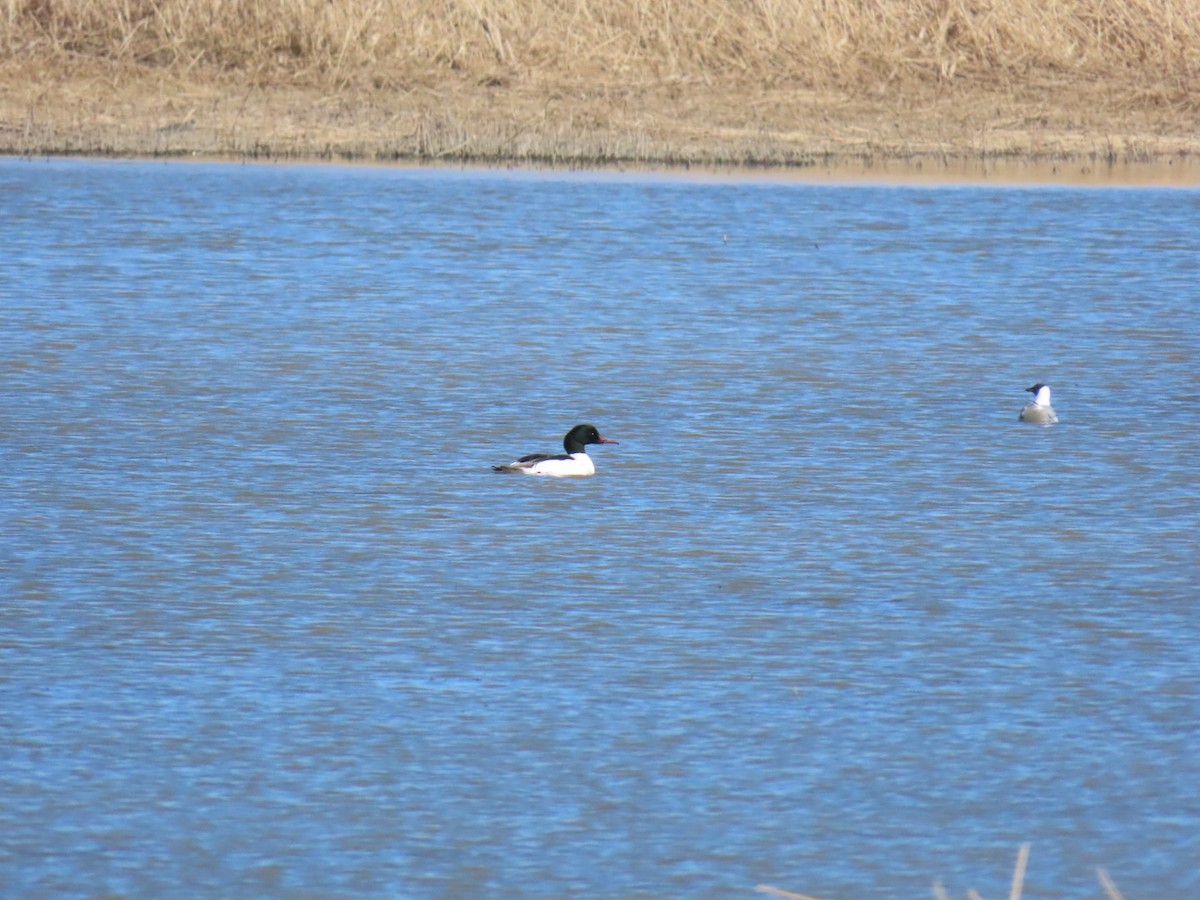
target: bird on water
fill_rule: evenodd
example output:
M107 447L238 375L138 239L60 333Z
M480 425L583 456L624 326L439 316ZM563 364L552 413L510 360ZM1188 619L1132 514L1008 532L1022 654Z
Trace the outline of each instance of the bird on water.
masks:
M1058 422L1058 418L1051 404L1051 393L1049 385L1038 383L1025 389L1034 395L1033 400L1025 405L1019 414L1019 421L1035 424L1050 425Z
M616 444L620 442L602 437L594 425L580 424L571 429L565 436L563 442L564 454L528 454L509 464L492 466L493 470L499 472L519 472L524 474L557 477L575 477L590 476L595 473L595 465L586 451L586 444Z

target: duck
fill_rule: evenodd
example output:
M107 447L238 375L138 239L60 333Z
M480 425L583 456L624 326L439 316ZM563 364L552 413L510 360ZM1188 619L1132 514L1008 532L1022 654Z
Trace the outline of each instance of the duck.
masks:
M616 444L620 442L602 437L594 425L580 424L568 431L563 440L565 454L529 454L507 465L495 465L491 468L497 472L519 472L524 474L557 477L585 477L595 474L595 467L585 448L589 444Z
M1049 385L1038 383L1025 389L1034 395L1033 400L1024 406L1019 415L1019 421L1035 424L1050 425L1058 422L1058 418L1051 404L1051 391Z

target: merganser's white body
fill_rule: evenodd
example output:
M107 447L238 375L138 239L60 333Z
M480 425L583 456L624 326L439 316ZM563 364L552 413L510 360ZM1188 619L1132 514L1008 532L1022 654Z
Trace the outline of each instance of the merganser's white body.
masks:
M492 466L493 470L499 472L519 472L524 474L557 477L584 477L593 475L596 470L593 462L585 450L586 444L617 444L617 441L603 438L594 426L582 424L571 429L564 438L564 454L532 454L524 456L510 464Z
M1050 425L1058 422L1058 418L1051 404L1051 391L1048 385L1039 383L1025 389L1034 394L1033 400L1024 406L1019 416L1019 421L1035 424Z

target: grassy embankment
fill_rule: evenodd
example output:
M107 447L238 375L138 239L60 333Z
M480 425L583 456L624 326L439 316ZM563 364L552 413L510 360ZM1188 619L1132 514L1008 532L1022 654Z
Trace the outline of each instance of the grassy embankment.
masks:
M1200 2L1186 0L336 0L0 0L0 152L520 162L584 165L611 163L814 165L906 162L936 168L963 162L1052 160L1078 167L1168 162L1182 170L1200 160Z

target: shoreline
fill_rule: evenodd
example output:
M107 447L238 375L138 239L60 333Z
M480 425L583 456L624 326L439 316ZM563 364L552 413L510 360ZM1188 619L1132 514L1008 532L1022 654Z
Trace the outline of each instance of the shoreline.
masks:
M1049 88L1000 93L974 88L865 97L830 91L641 86L616 96L596 96L557 85L455 86L406 94L362 90L325 93L317 88L153 77L129 78L77 72L46 84L12 77L0 91L0 155L27 158L57 157L506 169L540 171L650 172L676 176L837 183L971 184L1200 187L1200 125L1192 114L1171 117L1154 108L1106 109L1077 89L1058 96Z
M720 165L664 164L652 162L551 163L523 160L448 160L339 158L294 156L249 158L230 155L51 152L20 154L0 150L0 157L27 162L80 161L119 163L154 162L169 164L375 168L394 170L509 173L515 176L596 177L616 180L651 179L683 181L846 186L970 187L1135 189L1200 190L1200 159L1188 157L1170 161L1095 165L1087 160L1010 159L974 162L958 160L926 166L924 160L856 161L850 158L811 166L756 164Z
M386 0L225 3L212 0L135 4L113 0L59 0L14 6L0 47L0 154L328 162L582 169L716 170L831 180L1200 185L1200 21L1191 13L1196 0L1168 0L1114 7L1105 0L1015 0L1003 8L898 0L883 11L857 0L825 0L815 5L751 3L737 10L705 0L664 7L628 0L597 7L534 0L473 4Z
M546 174L611 177L615 179L648 177L675 180L850 185L1054 187L1200 189L1200 155L1189 154L1144 161L1111 161L1089 156L1050 158L1014 155L1000 158L926 157L866 157L850 153L825 155L820 161L805 164L765 162L725 163L666 162L653 160L545 160L525 158L374 158L364 155L298 154L280 155L185 151L171 152L137 152L129 149L98 152L44 148L32 153L17 152L0 145L0 157L31 162L60 160L285 166L332 166L439 171L493 171L534 176Z

